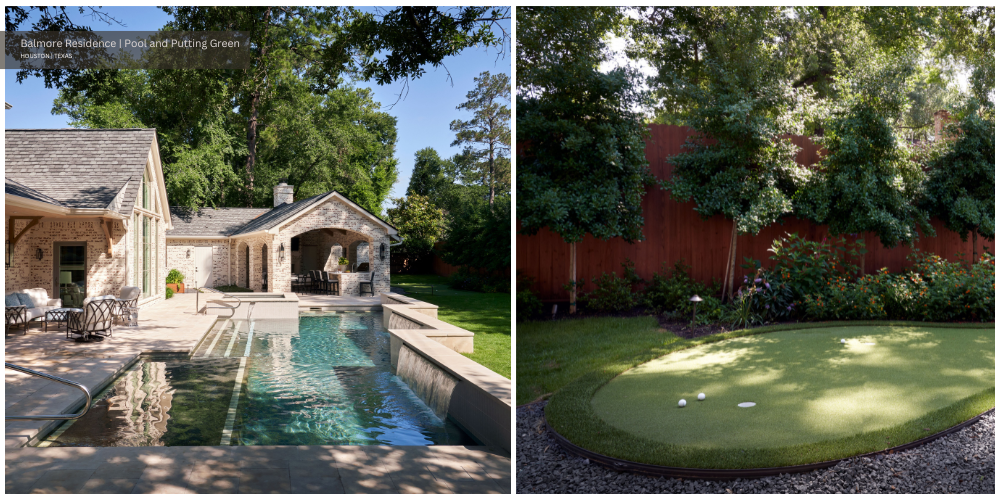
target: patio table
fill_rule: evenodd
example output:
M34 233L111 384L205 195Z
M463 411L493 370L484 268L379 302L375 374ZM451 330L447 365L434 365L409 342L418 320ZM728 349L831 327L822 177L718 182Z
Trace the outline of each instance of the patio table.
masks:
M44 328L46 332L50 322L58 323L62 323L66 326L68 331L67 319L70 312L82 312L82 309L76 308L57 308L45 312L43 320Z

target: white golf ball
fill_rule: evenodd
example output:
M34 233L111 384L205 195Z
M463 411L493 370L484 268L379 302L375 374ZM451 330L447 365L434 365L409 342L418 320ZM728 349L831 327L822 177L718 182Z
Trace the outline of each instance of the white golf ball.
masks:
M678 406L683 408L684 407L686 406L686 401L685 399L681 399L678 403Z
M699 393L698 396L698 400L701 401L705 400L705 396L706 397L704 393Z
M841 342L842 343L846 343L846 339L841 339L840 343Z

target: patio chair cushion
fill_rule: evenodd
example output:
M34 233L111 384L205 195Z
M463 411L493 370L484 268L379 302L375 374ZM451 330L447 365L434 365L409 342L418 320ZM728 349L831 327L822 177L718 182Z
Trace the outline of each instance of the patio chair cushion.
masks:
M5 307L16 307L21 305L16 294L14 293L5 295Z
M140 288L136 287L123 287L120 292L120 297L118 297L119 300L130 301L138 298L141 292Z
M23 305L29 309L29 310L35 308L35 303L32 298L28 293L17 292L16 294L17 298L21 305Z

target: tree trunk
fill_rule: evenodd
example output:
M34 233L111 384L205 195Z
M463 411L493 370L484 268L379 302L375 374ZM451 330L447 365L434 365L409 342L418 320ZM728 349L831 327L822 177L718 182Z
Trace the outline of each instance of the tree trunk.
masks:
M728 297L730 303L733 299L733 282L735 279L735 268L737 243L737 224L734 219L732 234L730 244L730 248L727 266L727 280L724 286L725 291L724 296Z
M490 207L492 208L494 203L495 193L495 175L496 177L494 158L494 146L491 140L490 146L489 157L489 183L490 187L489 202Z
M732 240L730 240L730 244L728 246L728 251L727 256L725 262L725 268L723 281L722 296L723 301L727 296L729 286L727 284L731 282L730 273L730 263L733 250L732 245ZM735 227L735 220L734 222L734 229Z
M576 310L576 298L577 294L576 277L576 242L570 244L570 254L569 277L571 284L569 302L570 300L569 310L570 314L575 314Z
M258 136L258 114L262 88L267 77L267 70L265 62L265 58L268 47L267 40L271 8L267 8L264 18L264 36L259 40L260 52L257 64L256 73L251 83L253 87L251 102L250 116L247 130L248 148L248 156L246 166L247 207L252 207L254 184L254 172L256 157L256 144Z
M256 153L258 106L260 98L259 92L254 92L251 101L251 112L247 130L248 148L248 156L246 166L246 176L247 200L246 198L247 207L252 207L254 184L254 169L256 157Z

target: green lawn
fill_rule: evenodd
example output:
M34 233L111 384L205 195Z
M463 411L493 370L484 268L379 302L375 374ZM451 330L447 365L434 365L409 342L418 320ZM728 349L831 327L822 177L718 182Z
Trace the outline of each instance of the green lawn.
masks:
M528 403L544 395L555 392L576 378L603 365L622 363L682 340L674 334L659 327L656 318L647 316L623 318L606 317L518 323L517 405Z
M484 293L454 290L449 287L446 278L435 275L410 275L392 274L391 279L392 285L405 289L407 296L439 306L438 315L439 319L474 333L474 352L466 356L507 378L511 378L511 295L507 293Z
M784 466L842 458L896 446L936 433L995 406L994 326L888 322L782 325L750 331L733 332L656 346L643 353L611 344L634 322L629 340L651 336L655 324L640 328L643 318L599 318L531 325L535 332L519 330L519 348L527 352L545 345L540 339L563 340L574 332L587 349L550 345L551 358L595 367L569 382L573 375L557 369L545 377L545 356L519 357L519 396L524 371L540 386L558 388L545 412L550 424L572 442L596 452L628 460L676 467L739 468ZM758 404L752 408L739 408L737 404L748 400ZM706 401L696 401L699 391L707 394ZM680 398L688 400L685 409L677 406Z

